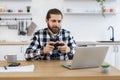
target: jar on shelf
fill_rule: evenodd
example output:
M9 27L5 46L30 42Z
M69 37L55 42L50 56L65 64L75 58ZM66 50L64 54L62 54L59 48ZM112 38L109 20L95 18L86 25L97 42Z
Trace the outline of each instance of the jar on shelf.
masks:
M0 7L0 12L5 12L5 9L2 7Z
M114 8L110 8L109 11L110 13L114 13L115 11L115 9Z
M72 9L71 8L67 8L66 11L66 12L70 13L68 12L72 12Z

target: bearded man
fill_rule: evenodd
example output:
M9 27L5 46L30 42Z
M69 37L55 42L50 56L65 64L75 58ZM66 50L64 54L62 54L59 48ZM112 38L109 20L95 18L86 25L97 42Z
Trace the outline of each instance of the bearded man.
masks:
M55 9L50 9L47 13L46 18L47 28L41 29L35 32L33 38L32 37L31 42L29 46L26 50L25 54L25 58L27 61L34 60L65 60L72 59L73 56L75 52L76 44L74 39L69 30L68 32L66 29L62 29L61 27L61 23L63 18L62 12L58 9L54 8Z

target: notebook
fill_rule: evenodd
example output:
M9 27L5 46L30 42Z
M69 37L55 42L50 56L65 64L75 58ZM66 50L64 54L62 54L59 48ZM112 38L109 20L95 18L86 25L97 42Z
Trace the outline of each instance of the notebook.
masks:
M71 64L66 64L68 63L61 65L63 66L70 69L86 68L93 68L101 66L102 62L103 63L108 50L108 47L78 47L77 49L76 47L76 52L75 53L72 61Z

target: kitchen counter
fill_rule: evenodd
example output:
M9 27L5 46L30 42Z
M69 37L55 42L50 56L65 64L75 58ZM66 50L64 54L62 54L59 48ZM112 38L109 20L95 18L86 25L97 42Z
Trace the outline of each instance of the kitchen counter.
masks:
M88 41L90 42L86 41L77 41L76 43L79 45L120 45L120 42L96 42ZM0 45L29 45L31 43L26 41L20 42L12 42L2 41L1 40Z
M1 40L0 45L29 45L30 42L25 41L21 42L12 42L2 41Z
M120 41L116 42L95 42L97 41L93 42L92 41L90 42L79 41L75 42L79 45L120 45Z

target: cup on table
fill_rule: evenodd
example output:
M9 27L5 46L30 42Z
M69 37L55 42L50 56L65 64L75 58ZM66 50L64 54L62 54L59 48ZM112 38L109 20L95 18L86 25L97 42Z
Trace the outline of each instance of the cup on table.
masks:
M5 55L4 58L8 63L17 63L17 55L16 54L12 54L10 55Z

